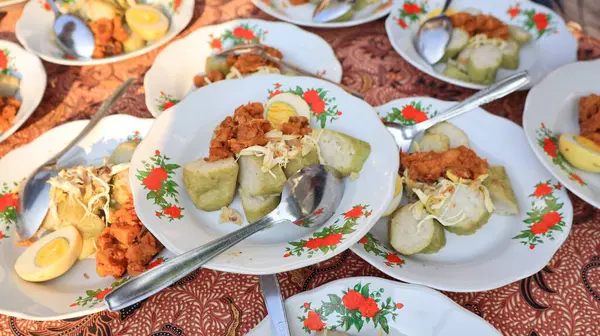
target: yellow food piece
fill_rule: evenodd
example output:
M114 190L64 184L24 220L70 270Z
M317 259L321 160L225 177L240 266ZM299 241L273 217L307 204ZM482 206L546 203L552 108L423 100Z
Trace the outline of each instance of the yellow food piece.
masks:
M423 19L423 21L436 16L440 15L442 8L437 8L439 9L436 9L427 14ZM456 13L453 9L449 8L446 12L445 14L448 16L450 16Z
M279 101L272 104L267 111L267 119L271 124L275 128L279 129L281 126L281 124L288 121L291 116L297 116L297 114L293 107L288 104L284 102Z
M589 172L600 172L600 147L592 141L584 137L570 134L562 134L559 138L558 144L560 153L565 157L567 161L577 168Z
M33 282L42 282L56 278L64 274L74 265L81 251L82 245L82 240L78 230L72 226L66 226L43 237L27 248L17 259L14 266L15 271L23 280Z
M290 116L303 116L310 120L310 108L307 102L300 96L289 92L281 93L274 96L265 104L265 117L271 124L275 128L280 128L281 124L288 121Z
M390 215L397 209L401 202L403 194L403 183L402 179L398 174L396 181L395 187L394 196L388 207L384 213L383 216L388 216Z
M169 28L169 20L166 15L156 8L149 5L137 5L128 9L125 14L125 18L127 23L133 32L143 39L151 41L160 39L165 35Z
M397 176L395 188L394 196L397 196L402 190L402 178L401 180L400 176Z

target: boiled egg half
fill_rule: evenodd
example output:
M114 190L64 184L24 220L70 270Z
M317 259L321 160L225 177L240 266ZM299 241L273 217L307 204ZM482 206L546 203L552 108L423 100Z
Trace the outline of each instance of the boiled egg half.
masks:
M137 5L127 9L125 16L126 22L134 33L144 40L148 40L151 41L160 39L165 35L169 28L169 18L161 11L159 9L149 5Z
M273 127L279 129L283 123L288 121L291 116L303 116L310 120L310 108L308 104L301 96L291 93L280 93L268 100L265 107L265 119L269 121Z
M564 156L567 161L577 168L585 171L598 173L600 170L600 146L588 138L582 136L570 134L562 134L559 138L558 144L560 153Z
M31 282L41 282L50 280L58 277L64 274L72 267L79 257L82 247L82 239L78 230L73 226L66 226L43 237L28 247L17 259L14 266L15 271L23 280Z
M398 174L396 181L394 196L391 202L383 216L388 216L390 215L397 209L401 202L403 194L403 186L402 179Z

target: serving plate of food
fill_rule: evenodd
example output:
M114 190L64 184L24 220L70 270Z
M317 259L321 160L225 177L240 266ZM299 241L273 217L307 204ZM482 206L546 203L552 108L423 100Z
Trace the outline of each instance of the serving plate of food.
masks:
M358 0L352 9L341 17L333 21L321 23L312 21L312 16L315 9L323 0L252 0L252 3L264 12L280 20L303 26L326 28L337 28L354 26L373 21L386 16L390 11L392 4L392 0Z
M528 142L542 164L568 189L582 199L600 209L600 147L600 122L600 92L596 81L587 74L600 72L600 61L583 61L564 66L549 75L530 91L527 97L523 117L523 124Z
M415 38L420 24L428 18L439 14L444 3L443 0L422 1L416 0L402 0L394 3L390 15L386 20L386 31L394 49L407 61L420 70L434 77L459 86L475 89L480 89L520 71L527 70L531 78L529 85L522 88L523 90L531 87L554 69L577 60L577 40L568 30L564 21L559 15L548 8L529 1L502 0L498 1L454 0L447 13L451 18L454 28L444 56L441 61L432 66L425 61L418 53L415 46Z
M45 70L41 61L37 56L28 52L16 44L5 40L0 40L0 143L20 128L21 126L33 113L39 104L45 92L47 78Z
M321 228L310 228L309 222L298 221L296 226L273 227L257 234L208 263L204 267L224 271L249 274L270 274L303 267L329 258L341 252L365 235L391 199L398 162L388 158L397 156L396 144L371 107L363 101L352 96L336 85L314 78L266 74L229 81L220 81L192 92L181 102L159 115L154 126L134 154L130 179L134 181L133 194L138 215L151 232L172 252L181 254L260 218L275 208L279 202L279 195L288 176L304 166L322 162L334 168L345 177L345 194L333 217ZM312 216L324 215L319 209Z
M454 292L474 292L494 289L532 275L544 267L567 238L572 225L573 209L564 187L547 172L527 146L523 130L511 121L498 117L478 108L468 113L430 128L414 145L410 153L401 153L401 165L393 201L373 229L352 247L353 251L377 268L396 279ZM421 122L447 109L454 103L423 97L416 97L397 100L375 108L384 120L408 125Z
M177 103L191 91L216 81L250 76L256 74L274 73L293 74L289 69L283 69L257 55L244 55L237 57L215 57L216 53L243 44L264 44L270 53L305 70L335 82L340 82L342 77L342 68L330 45L319 36L287 23L250 19L228 21L222 24L200 28L184 38L172 43L159 54L144 78L144 82L146 105L154 117L158 116L161 112ZM294 41L304 41L301 46Z
M66 55L55 43L52 28L55 16L50 7L45 1L31 1L25 5L22 15L17 22L15 32L18 40L25 48L47 61L58 64L79 66L88 65L93 65L117 62L141 55L159 47L175 37L188 25L193 15L194 5L194 0L153 0L147 1L125 0L75 0L71 1L56 1L61 12L73 14L82 17L94 34L95 48L91 59L82 59Z
M158 265L170 255L139 220L134 209L128 178L129 160L134 149L152 124L152 120L117 115L107 117L58 163L65 168L57 177L50 180L50 205L42 226L33 238L21 241L16 232L14 220L19 209L18 191L24 178L74 138L88 123L83 120L64 124L45 133L31 143L9 153L0 160L0 253L3 257L0 263L0 314L35 320L52 320L77 317L104 310L103 299L110 291L126 282L133 276Z
M375 277L352 277L331 282L309 291L303 292L288 298L285 302L286 311L291 335L298 336L309 334L319 336L338 336L351 335L374 336L386 335L427 336L449 336L462 334L488 336L501 334L486 321L460 306L444 295L432 289L420 285L406 284ZM271 335L270 320L268 316L247 335Z

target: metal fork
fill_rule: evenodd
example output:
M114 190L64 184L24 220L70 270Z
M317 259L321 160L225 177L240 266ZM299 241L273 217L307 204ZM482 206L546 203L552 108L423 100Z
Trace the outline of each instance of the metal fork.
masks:
M302 69L295 65L282 60L267 53L264 46L260 44L247 44L245 45L239 45L223 51L214 55L223 57L232 55L235 56L240 56L246 54L253 54L264 58L282 67L288 68L295 72L305 76L314 77L331 83L340 87L352 95L362 100L364 100L363 96L358 92L342 84L334 82L317 74L314 74Z
M480 106L503 97L515 91L529 83L530 79L527 71L523 71L508 77L507 78L480 91L451 107L446 111L433 118L411 126L402 126L396 123L390 122L385 123L387 128L393 136L398 146L402 152L408 152L414 138L420 133L439 123L461 115Z

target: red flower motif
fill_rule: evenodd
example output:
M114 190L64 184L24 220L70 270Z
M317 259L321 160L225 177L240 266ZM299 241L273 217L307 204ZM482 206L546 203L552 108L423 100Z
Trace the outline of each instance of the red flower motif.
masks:
M370 217L372 213L372 211L367 212L365 213L365 217Z
M305 247L311 249L317 249L322 246L323 240L324 239L318 238L314 238L310 239L306 242Z
M173 205L163 210L164 214L171 217L172 218L177 218L181 217L181 208L175 205Z
M308 317L303 321L303 324L308 330L313 331L319 331L324 328L327 324L323 323L319 314L313 311L309 311L308 313Z
M538 30L545 30L548 26L548 18L546 14L542 13L538 13L534 15L532 19L535 23Z
M218 51L222 50L222 44L220 39L218 38L214 38L210 43L210 47L213 49L220 50Z
M305 309L310 309L310 303L304 303L303 306Z
M570 179L575 181L582 185L586 184L585 183L581 177L578 175L573 173L570 175Z
M545 138L543 142L543 148L544 150L550 157L555 158L557 157L557 147L554 141L550 138Z
M286 258L290 257L292 255L290 253L286 253L286 255L285 253L283 257Z
M315 90L309 90L305 92L304 91L303 98L307 103L312 104L316 102L321 100L317 91Z
M154 175L153 176L161 181L163 181L167 180L168 176L168 175L165 169L161 167L157 167L159 168L154 168L150 171L150 175Z
M546 233L549 229L549 228L545 222L541 221L532 225L531 229L530 229L532 233L536 235Z
M155 150L155 155L159 155L162 153L158 150Z
M355 310L359 308L364 304L365 300L364 296L362 294L355 290L349 290L342 298L342 302L345 307L349 310Z
M6 69L8 66L8 60L6 55L4 51L5 50L0 50L0 70Z
M46 11L51 11L52 9L48 2L45 1L43 7Z
M397 309L401 309L405 306L401 303L397 303L396 306Z
M73 303L68 306L70 307L75 307L79 305L77 303Z
M362 237L359 241L360 244L364 244L368 243L368 239L365 235L364 237Z
M165 110L175 105L176 104L170 101L166 101L163 106L163 110Z
M324 112L325 110L325 102L322 101L322 99L311 104L312 110L315 114L319 114Z
M164 214L160 212L155 212L155 216L159 218L163 218L162 217Z
M396 255L389 252L386 258L390 263L392 263L400 265L403 263L402 259Z
M345 213L344 217L347 219L352 218L357 218L363 215L364 213L364 207L362 206L359 206L355 207L346 213Z
M421 12L421 10L420 6L416 4L406 3L405 3L403 7L404 11L408 14L417 14Z
M560 183L558 183L555 187L555 189L560 190L562 188L562 184Z
M280 83L276 83L275 86L276 90L277 89L281 87L281 84Z
M397 22L400 26L401 28L406 29L408 27L407 23L403 20L402 19L398 19Z
M300 219L292 223L296 224L294 225L299 225L299 226L303 224L304 222L304 220L302 219Z
M182 0L174 0L173 9L174 12L176 12L179 8L181 4Z
M338 111L336 114L336 115L341 116L343 114L342 111Z
M323 214L324 209L322 208L318 209L314 212L314 215L319 215Z
M4 239L4 235L2 230L0 230L0 240Z
M99 300L103 300L107 294L108 296L108 294L114 290L111 288L104 290L95 295L95 298Z
M269 98L271 98L281 93L281 91L280 90L276 90L272 92L271 92L269 96Z
M147 268L148 270L153 268L163 263L164 262L164 258L158 258L147 265Z
M255 37L255 36L254 32L250 30L246 30L243 37L245 40L250 41L254 39Z
M372 318L379 312L379 307L377 306L377 302L372 298L367 298L361 306L360 306L359 310L363 317Z
M9 207L13 207L15 208L17 212L20 212L20 204L18 196L16 193L7 193L1 196L0 197L0 213L6 212Z
M548 21L537 21L536 24L536 28L540 31L541 31L545 30L548 26Z
M408 120L412 120L416 122L417 123L427 120L428 118L425 112L419 110L413 106L411 105L407 105L409 106L404 107L402 111L401 112L404 118Z
M546 225L550 228L562 221L562 217L558 212L554 211L550 212L549 212L542 217L542 222L546 223Z
M240 39L238 38L243 38L245 35L246 29L240 26L238 27L236 27L232 32L232 33L234 37Z
M535 245L531 244L530 246L529 244L529 247L532 251L535 247Z
M324 240L323 241L322 246L333 246L338 244L342 238L342 234L341 233L337 233L335 234L331 234L322 239Z
M551 186L545 183L544 183L537 186L533 194L538 199L544 196L551 194L553 189L552 188Z
M517 5L517 7L512 7L508 9L508 15L512 18L514 18L520 14L520 9Z
M162 183L156 176L152 175L148 175L142 182L142 184L152 191L155 191L160 189L162 185Z

